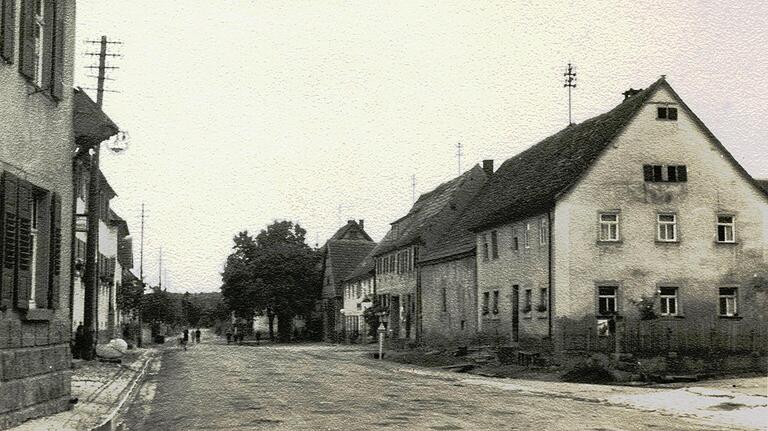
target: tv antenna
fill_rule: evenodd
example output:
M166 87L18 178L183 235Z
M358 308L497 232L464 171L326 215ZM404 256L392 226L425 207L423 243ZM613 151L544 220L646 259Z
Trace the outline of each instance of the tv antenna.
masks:
M576 74L573 70L572 64L569 62L565 73L563 74L565 78L564 87L568 87L568 105L569 125L573 124L572 119L572 88L576 88Z
M462 145L459 141L456 146L457 150L456 154L458 163L458 175L461 175L462 171L462 156L463 154L462 149Z

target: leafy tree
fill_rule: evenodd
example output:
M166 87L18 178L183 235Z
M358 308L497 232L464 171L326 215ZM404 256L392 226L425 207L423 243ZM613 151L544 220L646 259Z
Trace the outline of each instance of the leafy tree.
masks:
M320 277L318 263L321 256L306 244L306 231L297 224L289 221L276 221L263 230L254 238L245 231L234 237L233 253L228 257L223 276L222 293L230 307L238 316L250 319L257 311L266 310L270 329L270 338L274 339L274 318L278 317L278 333L280 340L286 340L290 338L292 318L299 314L307 314L311 311L318 293Z

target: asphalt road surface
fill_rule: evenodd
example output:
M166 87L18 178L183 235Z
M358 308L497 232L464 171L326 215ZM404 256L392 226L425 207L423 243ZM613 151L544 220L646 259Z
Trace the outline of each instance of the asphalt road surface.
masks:
M186 351L168 347L151 367L147 378L120 419L118 429L125 430L376 430L632 430L716 430L724 427L708 425L694 419L581 400L576 397L532 394L462 383L460 376L423 375L404 371L404 366L365 358L360 351L325 345L247 346L228 345L215 340L192 346Z

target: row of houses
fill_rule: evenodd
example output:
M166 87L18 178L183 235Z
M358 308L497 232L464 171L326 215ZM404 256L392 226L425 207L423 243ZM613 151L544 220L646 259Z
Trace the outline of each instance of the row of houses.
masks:
M353 339L370 331L362 317L364 309L375 306L386 326L390 343L442 345L497 342L559 350L652 350L717 349L766 351L768 296L768 181L753 179L662 77L643 90L629 90L616 108L578 124L573 124L505 161L496 171L490 159L419 197L407 214L391 223L389 231L378 244L367 235L362 222L350 221L326 242L322 305L325 340Z
M71 347L74 331L84 321L84 286L82 282L85 266L88 173L91 169L89 150L117 133L119 129L81 89L73 89L75 38L75 0L3 1L0 19L0 176L0 430L12 426L30 418L62 411L70 407ZM127 225L109 206L116 194L101 172L100 200L98 246L99 287L94 300L95 326L99 340L106 341L118 334L122 315L115 302L120 283L133 282L131 242Z

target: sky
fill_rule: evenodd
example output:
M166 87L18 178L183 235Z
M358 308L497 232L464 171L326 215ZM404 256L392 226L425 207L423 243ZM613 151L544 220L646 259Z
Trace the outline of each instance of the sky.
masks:
M221 286L221 272L237 231L257 232L275 220L294 220L306 228L309 245L321 244L349 219L364 219L367 232L376 240L383 237L392 221L404 215L412 204L413 182L417 196L458 175L457 143L462 143L462 171L485 159L494 159L497 167L505 160L568 125L568 94L562 83L566 64L573 63L578 77L572 104L574 123L606 112L621 102L625 89L647 87L662 74L740 163L755 177L768 178L768 123L764 112L768 83L768 34L765 30L768 3L760 2L502 2L282 2L203 0L77 0L77 86L96 87L87 67L94 46L84 42L104 35L123 44L110 46L123 57L111 59L112 71L104 103L104 111L131 137L128 150L120 154L102 153L102 169L118 195L111 206L128 222L133 236L138 274L141 204L145 203L144 275L148 283L157 284L162 247L163 286L178 292L216 291Z

